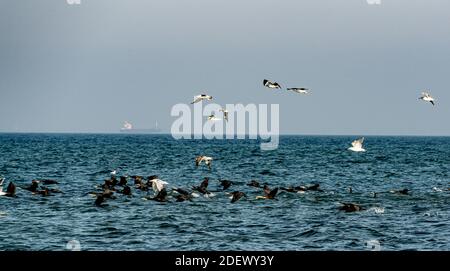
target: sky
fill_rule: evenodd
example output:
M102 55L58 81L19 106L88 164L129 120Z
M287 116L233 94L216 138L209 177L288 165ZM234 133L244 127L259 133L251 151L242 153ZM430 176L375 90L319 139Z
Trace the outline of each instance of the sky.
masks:
M381 0L381 5L371 5L365 0L95 0L81 0L81 5L69 5L66 0L0 0L0 132L117 132L126 119L141 128L153 127L156 120L164 131L168 131L176 118L169 114L175 104L192 102L193 96L204 92L213 96L215 102L222 104L279 104L281 134L426 135L450 135L450 0ZM278 82L284 87L309 87L311 95L300 95L286 91L272 90L262 87L263 78ZM417 99L425 88L436 98L436 107Z

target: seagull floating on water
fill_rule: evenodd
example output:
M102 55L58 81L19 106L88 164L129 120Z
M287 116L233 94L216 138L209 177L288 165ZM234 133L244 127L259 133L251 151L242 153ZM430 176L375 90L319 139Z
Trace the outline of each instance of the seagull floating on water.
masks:
M287 88L287 90L290 90L297 93L302 94L306 94L310 93L307 91L310 89L306 88L300 88L294 87L296 88Z
M350 144L353 146L348 149L349 150L356 152L363 152L367 151L363 148L364 137L355 140Z
M266 79L263 80L263 85L266 87L274 89L281 89L281 86L276 82L272 82Z
M213 98L212 96L205 94L199 94L201 95L194 96L194 100L190 103L193 104L199 102L203 100L212 100Z
M419 97L419 99L424 101L429 102L434 106L435 105L434 98L427 92L423 92L421 93L421 97Z

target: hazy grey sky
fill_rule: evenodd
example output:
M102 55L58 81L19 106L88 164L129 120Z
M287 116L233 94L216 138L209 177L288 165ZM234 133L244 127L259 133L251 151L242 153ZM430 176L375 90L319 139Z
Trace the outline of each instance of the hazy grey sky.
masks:
M125 120L132 121L136 126L151 127L157 119L163 129L168 130L175 118L170 116L171 107L176 103L191 102L192 96L206 91L220 103L280 103L280 128L283 133L318 134L405 134L450 135L450 0L381 0L381 5L369 5L366 0L101 0L81 0L81 5L68 5L65 0L0 0L0 131L116 132ZM312 95L304 96L262 88L263 78L274 80L285 86L304 86L312 88ZM418 100L421 90L428 88L438 101L435 107Z

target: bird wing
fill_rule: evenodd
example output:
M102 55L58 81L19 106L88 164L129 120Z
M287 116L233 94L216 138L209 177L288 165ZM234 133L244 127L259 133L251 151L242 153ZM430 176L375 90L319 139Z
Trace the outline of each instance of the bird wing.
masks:
M431 95L427 92L422 92L422 97L431 97Z
M435 104L433 100L431 100L430 102L434 107Z
M194 96L194 98L193 102L190 103L192 104L196 103L202 100L203 99L202 96L198 95L200 96Z
M263 80L263 85L266 86L269 81L266 79Z
M196 166L199 166L201 163L203 159L203 156L198 156L198 158L197 156L195 160Z
M274 188L276 189L271 190L269 194L268 193L268 198L275 198L275 197L278 192L278 188Z
M7 193L14 195L16 190L16 185L15 187L14 183L10 182L7 188Z

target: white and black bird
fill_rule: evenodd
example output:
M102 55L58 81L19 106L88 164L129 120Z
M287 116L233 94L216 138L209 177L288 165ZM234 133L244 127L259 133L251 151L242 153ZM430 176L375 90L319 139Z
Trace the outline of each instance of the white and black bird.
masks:
M211 121L218 121L222 119L218 118L213 114L209 116L208 115L208 120Z
M367 151L363 148L364 137L355 140L350 144L353 146L348 149L349 150L356 152L363 152Z
M280 84L276 82L272 82L266 79L263 80L263 85L268 88L275 89L281 89L281 85Z
M197 167L203 162L204 162L206 166L207 165L210 170L211 168L211 164L213 159L212 157L204 156L197 156L195 160L196 166Z
M309 89L307 88L299 88L296 87L292 88L288 88L286 89L300 94L308 94L309 92L308 93Z
M194 100L190 103L193 104L199 102L203 100L207 100L209 101L213 99L213 97L209 95L205 94L199 94L201 95L194 96Z
M435 99L427 92L422 92L421 95L421 97L419 97L419 100L424 100L422 101L430 102L434 107L435 103Z
M228 110L227 110L223 108L222 108L218 111L223 112L223 116L226 122L227 120L228 122L228 112L229 114Z
M163 190L168 183L164 181L157 178L153 178L155 179L150 179L149 182L150 183L152 184L152 188L155 193L156 194L157 194Z

